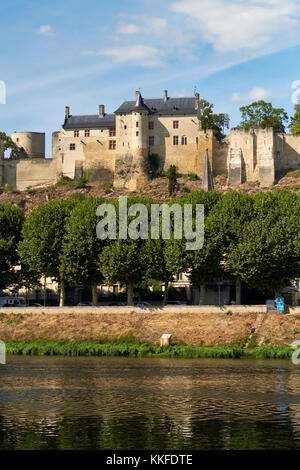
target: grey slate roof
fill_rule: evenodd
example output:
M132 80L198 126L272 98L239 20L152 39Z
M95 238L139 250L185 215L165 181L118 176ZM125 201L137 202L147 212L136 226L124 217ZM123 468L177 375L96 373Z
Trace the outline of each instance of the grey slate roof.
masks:
M195 110L195 97L185 97L181 98L170 98L166 101L161 98L155 98L151 99L144 98L143 101L144 106L146 106L151 114L171 115L175 115L188 114L197 115L197 110ZM137 109L135 101L125 101L114 113L128 113Z
M105 114L104 117L100 117L97 115L83 115L71 116L67 119L63 125L63 129L81 129L100 128L115 127L116 123L116 116L113 114Z
M132 111L136 111L147 110L150 114L171 115L180 115L184 114L197 116L198 112L195 109L195 97L170 98L166 101L161 98L145 99L140 95L138 102L134 101L126 101L116 110L114 114L105 114L102 118L97 115L84 115L70 116L63 125L63 129L81 129L100 128L115 127L116 123L116 118L115 114L122 114L128 113Z

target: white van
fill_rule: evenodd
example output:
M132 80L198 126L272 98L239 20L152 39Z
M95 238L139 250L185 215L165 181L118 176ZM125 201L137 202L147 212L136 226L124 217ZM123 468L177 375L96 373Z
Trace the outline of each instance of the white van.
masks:
M24 307L26 306L25 299L22 297L10 297L6 296L8 297L0 297L0 307L6 306L17 307Z

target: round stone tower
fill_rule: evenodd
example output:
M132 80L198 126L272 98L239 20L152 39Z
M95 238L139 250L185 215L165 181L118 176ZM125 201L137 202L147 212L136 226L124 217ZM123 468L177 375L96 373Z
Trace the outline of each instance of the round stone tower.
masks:
M33 132L14 132L11 137L14 143L17 145L18 149L20 149L30 158L45 158L45 133Z

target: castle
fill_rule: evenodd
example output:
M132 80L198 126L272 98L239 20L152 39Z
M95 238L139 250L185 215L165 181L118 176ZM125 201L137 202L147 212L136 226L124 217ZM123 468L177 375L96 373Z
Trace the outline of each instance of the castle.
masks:
M262 187L271 186L279 173L300 167L300 137L287 134L275 134L273 129L252 128L248 130L234 128L223 142L218 142L211 131L202 129L199 106L200 96L197 92L193 97L171 98L166 90L162 97L150 99L142 97L141 92L137 91L135 101L126 101L112 114L106 114L104 105L100 105L97 115L72 115L66 106L64 122L60 131L54 132L52 136L52 158L45 158L45 134L33 132L13 132L12 139L16 145L9 158L4 158L3 146L0 141L0 185L12 189L23 190L30 187L56 183L63 175L74 179L88 174L93 181L106 182L113 182L116 188L124 188L133 191L142 189L150 176L150 155L157 155L161 169L166 169L175 164L181 174L194 173L201 177L204 169L205 157L208 151L210 166L214 176L227 175L229 187L235 187L244 182L259 182Z

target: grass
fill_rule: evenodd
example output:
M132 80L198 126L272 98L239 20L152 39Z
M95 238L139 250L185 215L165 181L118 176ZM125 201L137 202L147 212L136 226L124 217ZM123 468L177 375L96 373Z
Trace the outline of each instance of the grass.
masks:
M290 171L284 175L290 177L300 178L300 169L296 170Z
M8 355L50 356L69 356L74 357L78 356L119 357L150 357L173 358L238 358L277 359L290 359L294 350L290 347L268 346L256 347L252 349L235 346L211 347L184 345L174 345L167 347L162 347L156 344L150 344L146 342L141 342L130 336L112 340L104 339L95 341L89 340L72 341L66 340L31 340L8 342L6 344L6 351Z

